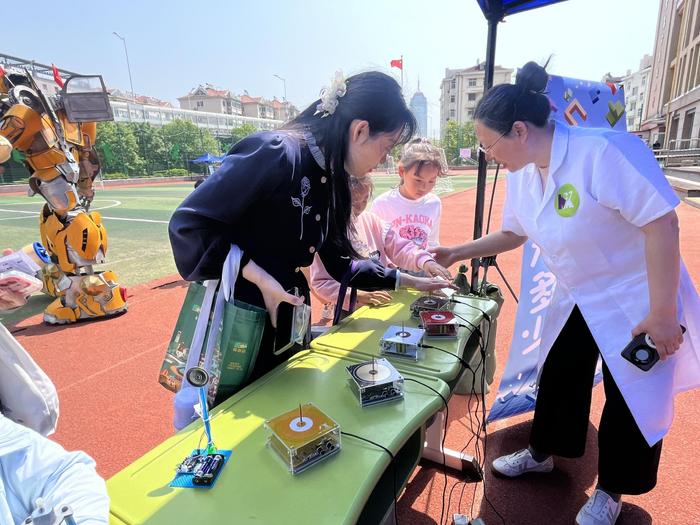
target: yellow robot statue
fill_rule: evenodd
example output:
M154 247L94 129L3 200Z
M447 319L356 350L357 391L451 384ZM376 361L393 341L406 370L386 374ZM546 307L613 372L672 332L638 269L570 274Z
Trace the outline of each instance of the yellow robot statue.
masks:
M23 153L31 176L29 180L30 195L40 194L46 202L39 216L41 240L52 260L43 269L44 291L57 298L44 310L44 321L51 324L64 324L116 315L125 312L127 307L125 290L118 285L116 275L111 271L94 271L93 265L104 263L108 245L107 236L100 214L89 209L94 195L93 182L100 170L99 160L93 148L96 134L96 121L114 120L101 76L71 75L58 93L47 96L39 89L31 74L26 70L10 69L3 72L0 68L0 137L7 139L13 148Z

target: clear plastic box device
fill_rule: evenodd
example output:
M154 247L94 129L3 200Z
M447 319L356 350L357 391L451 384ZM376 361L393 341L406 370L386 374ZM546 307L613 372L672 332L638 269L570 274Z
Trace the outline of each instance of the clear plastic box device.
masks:
M271 433L268 439L268 446L278 454L292 474L297 474L340 451L341 447L341 437L339 425L312 403L307 403L265 422L265 426Z

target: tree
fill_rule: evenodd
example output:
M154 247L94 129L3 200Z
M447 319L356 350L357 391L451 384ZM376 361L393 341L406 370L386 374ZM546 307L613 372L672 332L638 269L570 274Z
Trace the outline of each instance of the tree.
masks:
M478 141L475 130L475 125L473 121L463 123L462 128L462 141L463 147L475 149L478 145Z
M162 127L160 132L171 160L173 152L179 153L181 159L185 163L208 152L214 155L220 155L221 149L219 142L214 138L208 130L204 130L198 127L193 122L176 119Z
M469 121L462 125L453 120L449 120L446 125L444 137L442 141L442 145L445 151L446 158L449 164L454 164L459 162L461 148L477 148L478 142L476 137L474 123Z
M127 124L133 131L139 144L139 149L141 156L144 161L144 167L147 172L151 173L168 167L168 156L169 150L162 135L161 129L146 123L131 123Z
M246 123L238 127L233 128L231 135L233 140L233 145L239 141L243 138L249 135L258 131L254 124Z
M396 144L392 149L389 154L394 160L396 165L397 165L401 158L405 145L403 144Z
M144 163L139 153L139 146L133 130L128 124L111 122L99 122L97 127L96 148L98 152L102 153L102 170L106 173L122 172L131 175L143 174Z

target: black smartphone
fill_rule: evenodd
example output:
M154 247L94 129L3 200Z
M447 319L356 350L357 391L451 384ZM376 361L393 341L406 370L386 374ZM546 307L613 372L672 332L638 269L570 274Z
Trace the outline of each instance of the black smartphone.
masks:
M634 337L621 353L622 357L643 371L649 371L659 360L659 355L653 340L645 332ZM682 333L686 333L686 328L681 324Z
M274 340L273 352L277 355L291 348L294 344L294 342L291 338L293 318L294 316L294 305L286 302L281 302L277 308L277 319L276 334Z
M273 352L277 355L291 348L295 345L303 345L306 338L310 323L311 309L305 302L299 305L293 305L286 302L281 302L277 308L277 323L275 341ZM300 296L298 288L294 287L289 292L298 297Z

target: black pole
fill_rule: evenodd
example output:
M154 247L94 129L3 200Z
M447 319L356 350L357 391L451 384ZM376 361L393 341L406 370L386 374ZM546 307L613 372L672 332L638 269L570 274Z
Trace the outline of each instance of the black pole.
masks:
M479 151L477 187L474 226L474 241L482 236L485 195L487 172L487 161L483 152ZM485 71L484 93L493 86L494 67L496 43L497 26L501 18L500 16L493 16L488 19L488 33L486 54ZM478 289L479 259L472 259L471 286L471 293L476 294Z

